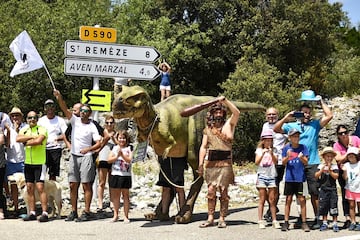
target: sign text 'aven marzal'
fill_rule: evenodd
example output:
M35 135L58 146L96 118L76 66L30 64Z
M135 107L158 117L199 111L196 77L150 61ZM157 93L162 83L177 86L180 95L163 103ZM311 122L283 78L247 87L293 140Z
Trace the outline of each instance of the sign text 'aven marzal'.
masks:
M158 68L152 64L130 63L123 63L107 61L97 60L65 58L64 63L64 73L68 75L99 77L106 77L111 78L115 77L124 78L148 80L153 80L160 76L160 72Z

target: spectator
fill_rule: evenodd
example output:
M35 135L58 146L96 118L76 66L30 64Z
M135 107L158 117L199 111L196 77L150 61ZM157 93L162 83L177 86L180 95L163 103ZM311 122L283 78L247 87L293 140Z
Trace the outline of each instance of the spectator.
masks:
M16 141L16 139L21 128L22 128L26 125L23 122L23 114L19 108L13 107L9 114L12 124L5 124L6 148L7 157L6 172L6 178L15 173L24 173L24 168L25 152L24 145ZM11 198L13 202L15 210L13 217L17 217L19 208L18 203L18 187L16 182L10 182L10 188Z
M48 133L48 136L46 146L46 163L48 170L49 175L49 179L56 181L56 177L60 175L60 163L62 152L62 147L63 149L62 143L65 137L65 133L67 126L65 120L59 116L55 115L55 105L53 100L49 99L44 102L44 110L46 114L39 119L38 125L45 127Z
M275 166L278 160L273 150L273 132L271 129L267 129L261 132L261 139L256 150L255 155L255 164L258 165L256 186L258 190L259 194L258 217L258 223L260 229L265 229L266 226L264 221L262 219L264 208L265 201L268 200L270 207L271 214L273 221L272 223L273 227L277 229L281 228L279 223L276 219L276 200L277 190L276 183L275 179L277 175Z
M164 61L164 62L159 64L159 66L158 66L161 72L160 93L161 91L161 102L170 96L171 87L170 74L171 68L169 64L168 63Z
M332 147L325 147L321 155L324 161L324 162L319 165L316 173L315 174L315 178L318 179L320 187L319 196L319 215L323 217L323 222L320 228L320 231L324 231L328 229L328 225L327 218L328 212L333 218L333 231L338 233L339 229L337 222L338 212L338 198L337 191L336 180L339 176L339 172L337 164L333 164L333 161L336 155Z
M334 150L337 154L335 158L338 164L339 171L339 175L338 182L340 186L342 197L342 206L344 215L346 219L342 229L348 229L351 223L349 208L349 203L345 196L345 189L346 181L343 177L343 172L342 167L347 161L347 157L346 153L349 147L355 147L360 148L360 141L359 137L355 136L350 136L348 128L344 125L341 124L336 127L337 142L335 142L333 146Z
M290 143L285 146L282 152L283 159L283 163L286 167L285 180L284 195L286 195L285 211L285 215L284 217L285 221L281 229L283 231L289 231L289 219L291 206L293 195L297 195L296 196L300 203L301 209L302 225L302 229L306 232L310 231L309 227L306 222L306 200L303 194L303 182L305 182L305 166L307 165L309 153L307 147L304 145L299 143L300 131L293 127L288 133Z
M218 98L219 102L212 105L209 109L210 114L208 114L207 120L209 121L203 132L202 142L199 153L199 164L198 171L199 175L203 175L205 169L205 175L204 177L208 185L208 192L207 196L208 200L208 220L200 225L201 228L209 227L214 225L214 215L216 204L216 191L220 190L220 215L218 223L218 228L225 228L226 226L225 218L227 214L229 201L228 190L229 184L234 183L234 175L232 167L232 151L231 153L235 129L239 118L240 112L235 105L224 97L222 96ZM226 107L228 107L232 114L229 119L226 120Z
M27 122L29 126L22 128L19 133L16 139L18 143L19 141L25 145L25 166L24 171L28 197L28 203L30 207L30 214L23 218L24 221L29 221L36 220L35 203L35 193L34 184L39 194L42 210L42 214L38 221L43 222L47 222L48 220L47 205L48 201L46 192L44 190L44 184L46 172L46 150L47 132L45 128L37 124L38 118L36 112L30 111L27 115Z
M329 107L325 103L320 96L315 97L314 91L308 90L303 92L302 93L302 97L298 100L317 102L321 105L324 115L318 120L312 118L311 109L310 105L304 104L300 107L300 111L304 115L295 122L289 122L294 115L295 111L292 111L288 113L274 125L274 131L280 133L288 133L290 129L296 128L300 133L300 143L306 146L309 151L309 156L308 163L305 167L305 173L308 186L308 190L311 197L311 201L315 218L315 219L312 229L320 229L320 223L318 213L318 198L319 192L318 187L318 183L315 178L315 173L320 162L318 151L318 142L320 130L334 117Z
M283 134L274 132L273 135L274 136L273 141L273 151L277 159L277 162L275 166L276 168L277 175L275 179L277 188L275 199L276 212L280 211L279 210L277 206L279 198L280 193L279 190L279 185L283 178L284 174L284 170L285 168L283 164L282 166L282 150L284 146L287 141L287 136ZM269 129L273 130L275 124L278 120L278 111L275 107L271 107L266 110L266 117L267 123L266 121L263 125L262 131ZM265 219L271 223L272 219L270 208L269 208L264 216Z
M54 90L54 95L58 101L60 107L68 119L70 120L72 128L71 139L71 156L69 164L69 173L68 171L70 186L70 195L72 208L71 212L65 220L66 221L73 221L77 218L77 221L86 221L91 220L90 207L93 193L92 186L96 173L95 165L92 154L100 147L100 140L101 138L95 125L90 119L91 111L92 113L90 106L86 105L82 105L80 109L80 117L78 117L71 112L67 107L65 102L58 90ZM85 206L84 211L79 219L78 216L77 209L78 189L81 182L84 191L85 201Z
M124 206L124 223L130 223L129 216L130 203L129 190L132 186L131 175L131 163L133 154L129 145L130 143L130 137L128 133L124 130L118 132L117 137L116 135L118 144L112 149L110 153L107 161L112 164L111 175L109 181L111 201L114 206L114 214L113 218L110 222L114 222L118 221L118 215L120 204L120 198L122 194Z
M3 130L4 129L0 128L0 220L6 219L5 218L6 211L7 209L6 198L3 193L4 179L5 179L6 167L5 148L5 139L4 135Z

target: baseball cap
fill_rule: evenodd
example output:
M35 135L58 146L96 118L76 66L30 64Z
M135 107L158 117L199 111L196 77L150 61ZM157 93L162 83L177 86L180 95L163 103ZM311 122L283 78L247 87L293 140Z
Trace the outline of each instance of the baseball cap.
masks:
M288 136L291 136L297 133L301 134L300 133L300 131L298 129L294 128L290 129L290 131L288 132Z
M315 95L314 91L310 90L306 90L301 93L301 98L300 98L296 101L317 101L321 100L321 97L319 96L315 96Z
M348 156L350 154L358 155L359 153L359 148L355 147L349 147L347 150L346 155Z
M332 147L325 147L322 152L321 155L322 156L328 153L330 153L334 155L335 157L336 154Z
M9 112L10 117L12 114L21 114L22 117L23 115L23 114L20 109L21 108L15 107L13 107L11 111L12 112Z
M44 105L53 104L54 104L54 101L51 99L47 99L44 104Z
M273 131L270 129L266 129L262 131L261 135L261 139L272 139L273 137Z

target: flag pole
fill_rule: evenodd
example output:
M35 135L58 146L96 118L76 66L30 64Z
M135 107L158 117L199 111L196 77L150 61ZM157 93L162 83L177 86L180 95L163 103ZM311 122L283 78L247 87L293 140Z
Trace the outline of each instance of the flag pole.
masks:
M56 89L54 83L48 70L45 64L44 63L44 67L49 78L52 86L54 90Z

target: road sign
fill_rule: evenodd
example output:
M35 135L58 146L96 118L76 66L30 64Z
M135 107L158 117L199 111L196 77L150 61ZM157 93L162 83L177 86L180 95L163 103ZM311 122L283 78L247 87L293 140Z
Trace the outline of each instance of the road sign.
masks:
M92 110L97 111L110 111L111 109L111 91L105 91L95 90L83 89L82 92L82 102L83 104L87 104L91 106Z
M157 78L160 74L159 69L155 66L151 64L129 63L122 63L107 61L109 62L99 60L99 61L91 59L85 59L65 58L64 63L64 73L68 75L84 76L99 77L114 77L134 79L143 80L153 80Z
M92 41L107 42L116 42L117 34L116 29L112 28L97 27L89 26L81 26L80 29L79 38L82 40Z
M98 43L86 42L71 40L67 40L65 43L65 55L69 57L101 58L111 59L135 61L148 62L153 62L157 60L161 56L159 52L153 47L141 46L128 45L114 44Z

